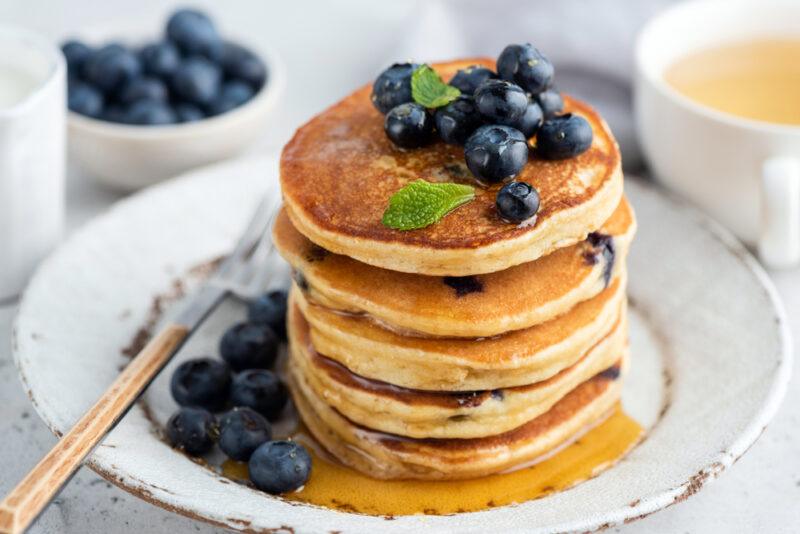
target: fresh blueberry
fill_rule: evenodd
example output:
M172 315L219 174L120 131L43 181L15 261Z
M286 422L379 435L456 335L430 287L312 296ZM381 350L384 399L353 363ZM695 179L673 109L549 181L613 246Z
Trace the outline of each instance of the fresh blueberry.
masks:
M475 65L457 71L454 77L450 80L449 85L453 86L459 89L463 95L473 95L478 86L488 79L495 79L498 77L496 73L487 68Z
M279 341L275 333L267 324L239 323L228 329L223 336L220 342L220 353L222 357L234 370L239 371L245 369L263 369L271 367L274 363L277 356Z
M478 112L473 98L469 96L461 96L443 107L437 109L434 116L436 128L439 133L440 138L447 143L463 145L468 137L482 124L482 118Z
M174 112L170 106L166 103L147 99L134 102L126 112L125 122L129 124L142 125L164 125L176 123L176 117Z
M221 72L217 65L201 57L194 57L188 59L179 65L172 79L172 86L177 96L191 103L202 105L208 105L217 97L221 83Z
M422 105L415 103L404 103L393 108L386 114L384 122L384 130L391 141L396 145L403 148L415 148L425 145L431 140L433 132L433 119Z
M549 119L552 118L563 111L564 104L560 92L553 90L547 90L540 93L536 96L536 100L542 110L545 119Z
M120 42L110 42L105 45L101 48L109 52L123 52L127 50L125 46Z
M242 105L253 97L253 90L250 85L242 81L236 80L224 82L217 96L208 107L210 115L218 115L224 113Z
M77 40L70 40L63 43L61 47L62 52L66 60L68 72L70 76L79 76L86 61L93 53L91 48L82 42Z
M514 82L528 92L535 95L545 90L551 85L554 74L553 64L540 52L530 44L519 45L513 44L504 48L497 61L497 67L500 77L506 80Z
M526 136L518 130L506 126L496 125L487 125L479 128L470 136L465 145L465 157L468 168L479 180L486 182L498 182L518 174L528 160L528 146Z
M230 400L234 406L245 406L251 408L271 420L277 419L288 400L288 390L286 386L274 372L263 369L249 369L235 375L231 389Z
M141 71L141 65L137 56L130 51L117 44L111 44L103 47L93 53L84 63L83 74L86 81L106 93L114 91L130 80L140 75Z
M391 66L382 72L374 82L372 92L371 99L374 105L381 113L385 114L397 106L405 103L412 102L411 81L411 77L414 71L419 65L411 63L396 63Z
M225 407L231 387L232 380L228 365L220 360L209 358L200 358L184 362L174 371L171 381L171 393L176 402L183 406L192 406L205 408L215 412Z
M167 423L166 430L167 436L173 447L183 450L192 455L198 455L206 453L213 447L219 431L216 419L211 413L204 409L191 407L183 407L170 417Z
M241 46L231 43L225 43L221 61L222 68L226 76L231 79L239 79L244 81L249 84L253 91L258 91L263 85L266 79L267 74L265 65L257 56L245 48Z
M182 123L189 122L194 122L202 119L206 116L202 109L192 104L186 103L179 103L174 106L174 109L177 120Z
M592 144L593 134L591 126L583 117L572 114L566 114L545 120L537 134L536 143L536 154L542 158L551 160L568 158L576 156L586 151Z
M144 72L149 75L166 79L172 76L182 60L179 52L175 45L167 41L163 41L146 45L141 49L139 53Z
M211 19L205 14L199 11L191 9L181 9L172 14L168 20L166 30L167 38L174 43L187 55L201 55L216 62L222 57L223 43Z
M127 120L127 110L123 107L119 105L115 104L111 104L105 108L101 116L102 120L110 122L119 123L125 123Z
M271 425L262 415L247 407L236 407L220 417L220 426L219 445L221 450L230 458L239 461L247 461L255 449L272 438Z
M251 302L248 307L248 321L260 324L266 324L271 327L276 334L282 339L286 339L286 321L288 293L284 290L277 290L266 293Z
M77 81L69 84L68 93L68 108L77 113L91 117L99 117L103 111L104 99L102 94L94 88L88 84Z
M505 80L490 79L485 81L476 89L474 97L477 108L486 121L491 123L512 126L522 117L528 106L529 101L527 95L519 86Z
M496 207L499 214L506 221L518 223L528 220L536 214L539 208L540 202L538 191L529 184L524 182L513 181L504 185L497 194L496 199Z
M128 81L122 87L117 95L117 100L124 105L129 105L140 100L151 100L161 102L166 102L168 95L168 90L166 85L159 79L151 77L140 77Z
M304 447L292 441L270 441L257 448L250 458L248 465L250 479L257 488L271 494L280 494L298 489L306 483L309 477L312 463L310 456Z
M516 122L515 127L521 131L528 139L534 136L541 125L543 118L543 113L539 105L535 101L531 101L520 119Z

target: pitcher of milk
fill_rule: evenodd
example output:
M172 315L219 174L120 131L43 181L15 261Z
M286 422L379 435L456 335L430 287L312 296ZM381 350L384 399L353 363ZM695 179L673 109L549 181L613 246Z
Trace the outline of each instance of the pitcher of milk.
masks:
M45 38L25 30L0 26L0 302L7 300L20 292L37 263L51 250L61 236L64 212L65 122L65 64L59 49Z

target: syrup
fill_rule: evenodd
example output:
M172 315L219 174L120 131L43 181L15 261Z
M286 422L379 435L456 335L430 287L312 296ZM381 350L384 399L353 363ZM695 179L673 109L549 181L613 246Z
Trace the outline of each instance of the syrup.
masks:
M442 482L406 480L390 481L373 479L331 460L319 446L313 444L305 431L298 429L296 439L307 447L312 457L313 465L310 479L301 490L282 496L288 500L308 503L344 511L371 515L390 516L418 514L441 515L476 511L540 498L552 493L565 490L598 474L624 456L643 436L643 428L618 406L607 419L572 443L537 463L508 472L475 479ZM237 481L246 481L248 467L243 463L227 461L223 465L223 474Z

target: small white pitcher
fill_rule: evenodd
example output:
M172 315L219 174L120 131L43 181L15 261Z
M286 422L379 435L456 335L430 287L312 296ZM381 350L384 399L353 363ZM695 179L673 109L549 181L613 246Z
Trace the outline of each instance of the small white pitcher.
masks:
M20 292L37 263L48 253L61 237L64 215L65 120L66 109L65 62L57 46L45 38L25 30L0 26L0 301L13 297Z

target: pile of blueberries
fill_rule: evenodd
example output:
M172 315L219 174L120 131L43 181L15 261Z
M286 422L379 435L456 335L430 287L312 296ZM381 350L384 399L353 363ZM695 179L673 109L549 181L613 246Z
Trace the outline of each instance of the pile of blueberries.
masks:
M171 395L181 407L168 421L166 431L169 440L173 446L191 455L203 455L217 445L232 460L248 463L250 480L259 489L274 494L291 491L305 484L310 473L311 459L307 451L294 441L272 440L271 422L279 418L288 401L288 389L272 368L277 357L280 344L286 337L285 323L287 296L286 291L271 291L249 304L248 321L236 324L227 330L221 339L219 349L222 359L204 357L186 361L176 369L171 379Z
M459 70L448 84L460 90L461 95L446 105L432 111L413 101L411 83L412 74L420 65L412 63L394 64L379 75L373 85L372 102L379 111L385 115L384 130L394 144L402 148L416 148L432 142L435 130L445 143L464 145L466 165L481 184L498 183L514 177L523 169L531 151L537 157L550 160L574 157L586 151L592 144L592 128L584 118L574 114L563 114L563 101L559 93L552 89L554 70L552 63L538 50L530 44L506 46L497 60L497 72L481 66L472 66ZM540 201L538 191L526 182L509 182L498 191L496 202L499 215L510 223L530 220L538 210ZM528 142L535 136L535 143L532 149Z
M267 73L264 63L248 49L222 39L212 21L205 13L189 9L181 9L170 16L166 26L165 38L136 49L128 48L118 43L111 43L95 49L78 40L67 41L62 46L68 69L68 106L70 110L86 116L112 122L136 125L161 125L196 121L227 112L249 101L265 84Z

